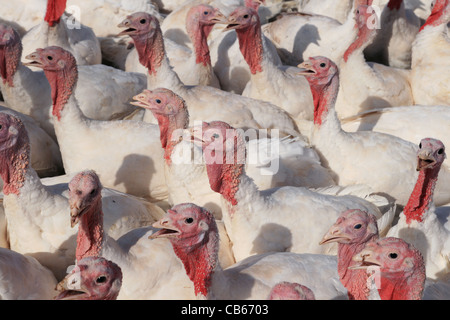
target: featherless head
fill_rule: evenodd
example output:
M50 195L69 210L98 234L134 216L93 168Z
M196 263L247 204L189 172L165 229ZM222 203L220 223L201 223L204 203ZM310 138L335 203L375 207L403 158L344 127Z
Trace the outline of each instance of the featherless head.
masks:
M417 171L430 168L434 168L440 166L446 158L445 147L443 143L439 140L431 138L425 138L420 141L419 146L417 153Z
M80 220L84 213L86 213L88 208L95 204L101 203L101 194L102 186L98 176L93 170L87 170L79 173L74 176L69 183L69 200L71 220L71 226L74 227Z
M249 7L239 6L228 16L228 24L224 31L229 30L235 29L240 30L259 23L259 17L257 13L253 8Z
M25 63L27 65L41 68L45 71L56 71L69 70L75 68L77 64L76 60L72 54L68 51L60 47L56 46L48 46L50 47L36 49L36 51L30 54L25 57L27 59L32 61Z
M151 90L145 89L144 91L137 95L132 98L136 101L131 102L131 104L150 110L153 114L174 115L178 114L181 111L187 112L187 107L184 99L169 89L163 88L158 88Z
M378 228L375 216L359 209L353 209L342 212L334 224L330 228L321 241L320 244L335 242L342 243L358 243L365 242L374 236L378 236Z
M268 296L268 300L315 300L315 296L311 289L307 287L300 284L291 282L284 281L275 285L272 289Z
M17 148L18 145L22 145L29 144L29 139L28 134L24 125L22 121L18 118L6 112L0 112L0 152L4 152L13 148Z
M188 12L186 18L186 26L188 30L194 25L203 26L208 25L213 26L217 23L226 23L227 19L220 11L220 10L209 5L205 4L200 4L192 7Z
M316 57L311 57L306 61L298 65L298 68L304 69L297 74L305 76L306 80L312 85L316 85L323 86L328 85L335 76L339 74L338 68L336 64L328 58L320 56L314 56Z
M155 32L160 26L158 19L154 16L148 13L144 12L136 12L126 17L118 26L120 28L124 28L124 30L118 34L120 35L128 35L132 37L132 38L145 36L146 37L153 37L155 34Z
M116 300L122 285L122 272L120 267L113 262L101 257L87 257L80 260L68 275L57 285L57 290L61 292L54 298L57 300Z
M13 27L9 25L4 23L0 23L0 48L2 48L5 46L10 46L13 44L21 43L20 35L18 33Z
M261 5L265 5L266 1L264 0L245 0L245 6L248 7L249 7L255 10L259 10L258 9Z
M8 82L9 86L13 86L13 76L16 71L20 61L22 53L22 44L20 36L16 30L10 26L2 23L0 26L0 75L2 78L4 83Z

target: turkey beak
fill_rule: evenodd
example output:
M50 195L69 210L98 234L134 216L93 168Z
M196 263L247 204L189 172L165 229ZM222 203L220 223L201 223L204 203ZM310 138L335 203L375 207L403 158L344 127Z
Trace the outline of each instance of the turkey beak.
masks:
M133 100L135 100L135 101L131 101L130 104L143 108L152 110L151 106L148 104L147 93L151 93L151 91L146 89L141 93L133 97Z
M167 217L163 217L163 218L156 222L151 225L155 228L159 228L161 230L159 230L148 237L149 239L178 237L177 236L181 233L180 232L177 228L173 226L171 220Z
M23 65L28 66L38 67L43 68L43 63L42 65L40 57L37 51L26 56L25 59L32 60L29 62L24 62Z
M306 61L296 66L301 69L301 70L296 74L305 76L309 75L314 74L316 73L313 67L311 62L310 61Z
M217 24L228 24L228 20L217 8L214 16L210 21Z
M374 256L374 254L371 249L365 248L367 249L364 249L359 253L354 256L353 256L352 260L356 262L356 264L352 266L351 266L347 268L353 270L362 269L367 269L371 267L380 267L381 265Z
M430 151L426 150L421 150L418 155L417 167L416 168L417 171L421 171L421 170L433 167L436 162L436 160L433 156Z
M240 24L236 22L236 18L234 17L228 17L227 21L224 23L229 24L221 31L223 32L231 30L236 29L238 28Z
M78 224L80 220L81 216L82 216L86 209L82 204L81 201L69 201L70 209L71 224L71 228L72 228Z
M78 271L69 274L61 281L56 285L56 290L60 292L54 299L57 300L77 300L81 298L79 297L85 296L89 296L87 287L82 283L80 283L81 277Z
M130 19L128 18L124 20L119 24L116 26L119 28L127 28L116 35L118 36L121 36L133 34L137 29L131 27L132 23Z
M343 241L341 242L346 242L350 240L350 237L344 232L343 232L339 226L333 225L324 236L320 242L319 241L319 245L322 245L328 243L336 242Z

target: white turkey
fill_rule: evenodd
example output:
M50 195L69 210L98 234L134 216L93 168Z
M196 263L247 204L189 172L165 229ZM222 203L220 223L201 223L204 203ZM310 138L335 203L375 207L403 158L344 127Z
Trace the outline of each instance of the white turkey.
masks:
M182 261L186 273L193 284L197 299L244 300L267 299L272 288L277 284L283 281L300 283L313 291L317 300L346 299L346 290L339 281L336 257L329 255L285 253L270 253L255 255L224 269L218 263L218 246L220 239L215 221L211 213L204 208L191 203L183 203L172 207L162 219L156 222L153 226L161 229L153 234L152 238L167 238L170 242L177 257Z
M433 194L441 167L446 156L444 144L439 140L431 138L425 138L420 141L417 153L416 169L420 172L415 186L408 201L400 215L399 221L388 231L388 236L399 237L412 244L421 252L425 259L427 277L433 279L446 280L450 280L450 229L443 224L435 211L435 205L433 201Z
M169 204L175 204L185 202L192 202L207 208L219 219L222 215L220 195L210 189L201 148L190 141L190 135L187 130L189 125L189 108L181 97L166 88L158 88L153 90L145 90L135 97L135 105L148 109L153 113L159 124L161 144L164 150L166 182L168 186L169 198ZM260 189L266 189L286 185L322 188L334 185L331 175L320 163L318 155L303 140L273 137L269 138L258 136L256 132L248 132L250 139L250 133L254 133L255 137L247 142L247 155L245 163L246 171Z
M412 46L412 60L410 80L415 104L430 105L450 105L450 92L449 88L450 78L450 64L448 58L450 50L450 35L448 27L448 23L450 20L450 0L436 0L431 13L424 25L423 24Z
M220 120L228 122L237 128L252 128L277 129L283 134L298 136L299 134L293 120L284 110L270 103L245 97L208 86L187 86L182 83L177 75L171 68L165 52L163 37L159 23L155 17L143 12L139 12L127 17L121 24L124 29L122 33L132 37L139 55L140 62L148 69L147 75L148 79L147 89L163 87L171 90L183 98L189 107L190 121L204 121ZM154 119L149 111L149 116Z
M21 62L22 47L20 38L17 32L9 26L0 24L0 56L1 60L0 67L2 80L0 86L6 104L11 108L34 118L47 133L56 140L51 112L52 100L51 87L43 71L33 71ZM80 81L75 90L75 95L80 105L82 112L88 117L101 120L107 120L124 117L136 109L128 103L132 96L146 87L146 76L135 73L129 73L107 66L99 64L98 65L78 66Z
M107 121L95 120L87 117L82 113L74 93L78 81L78 73L75 59L69 52L57 47L48 47L37 51L29 56L33 65L42 68L51 86L53 102L53 116L56 134L59 143L65 170L67 174L74 174L87 168L94 170L101 176L102 182L105 186L127 193L155 201L162 201L167 199L167 187L165 182L163 152L159 139L159 129L157 125L138 121L127 120Z
M43 21L27 31L27 33L22 37L24 57L32 52L37 48L51 46L59 46L71 52L79 65L89 65L100 64L102 60L100 44L95 34L92 29L82 24L73 16L69 19L60 19L66 8L66 0L47 0L47 7L45 16Z
M336 111L339 118L351 116L363 111L369 110L374 108L391 107L414 104L413 97L409 83L409 71L404 69L394 68L381 64L365 61L364 50L373 40L377 33L377 30L373 24L372 19L376 21L375 14L371 6L358 6L356 14L355 25L358 31L358 35L345 52L342 60L338 62L340 75L340 87L336 102Z
M380 192L389 195L394 198L397 204L405 205L414 187L417 177L416 168L413 163L416 156L417 145L413 143L391 135L369 131L347 132L343 130L335 110L335 103L339 88L339 70L335 63L324 57L315 57L300 65L306 69L303 73L309 81L314 99L314 123L312 131L309 135L311 143L320 155L323 163L336 174L336 182L341 185L364 184L372 188L374 192ZM450 173L446 170L442 170L440 183L436 186L435 200L438 205L448 203L450 199L449 185Z
M251 255L277 251L287 251L299 253L324 253L331 254L336 253L336 246L320 246L319 242L329 226L334 222L342 211L350 209L360 209L375 215L379 220L383 216L378 207L362 197L351 195L338 196L315 191L304 187L295 187L287 186L263 190L259 190L253 180L246 174L244 166L245 146L243 135L224 122L217 121L209 123L204 122L202 127L193 127L193 139L202 145L204 159L211 189L222 195L222 215L228 234L233 245L234 257L239 261ZM379 229L383 230L389 225L386 221Z
M315 296L313 292L307 287L298 283L285 281L282 281L274 286L270 292L267 298L269 300L315 300Z
M252 8L241 6L234 10L228 17L228 24L225 30L235 30L239 41L240 50L250 70L250 79L242 93L245 96L270 102L288 112L294 119L309 120L313 119L312 105L313 105L312 97L308 83L304 77L297 74L295 67L279 66L273 63L264 47L260 21L257 12ZM294 69L291 73L289 69Z
M28 254L36 258L39 262L53 271L58 279L63 278L67 267L74 261L76 243L74 230L70 228L70 224L67 216L70 210L67 195L67 182L50 185L44 185L30 165L30 149L28 136L24 126L19 119L6 113L0 113L0 134L1 138L0 155L2 165L0 174L4 183L3 190L3 204L6 216L8 237L11 249L24 254ZM155 206L140 199L109 189L103 191L103 205L107 213L105 221L105 228L113 236L117 238L131 229L152 223L162 215L162 210Z

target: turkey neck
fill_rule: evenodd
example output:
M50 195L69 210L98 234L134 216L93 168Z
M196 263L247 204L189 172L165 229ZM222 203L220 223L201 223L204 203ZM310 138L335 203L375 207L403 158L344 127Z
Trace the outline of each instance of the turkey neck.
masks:
M184 265L187 275L194 284L194 289L196 296L204 297L207 298L210 294L210 289L215 271L219 271L220 269L218 262L219 238L217 226L214 224L210 224L210 228L201 242L195 244L187 243L185 241L172 238L170 240L174 249L175 254L177 255Z
M48 24L51 28L52 27L60 22L60 19L66 8L66 4L67 0L48 0L47 3L46 15L45 15L44 19Z
M14 76L19 66L20 60L22 53L22 45L20 41L14 40L13 41L2 45L0 45L0 74L3 80L3 84L6 84L12 87L14 86L13 81Z
M424 287L425 277L425 268L413 271L409 274L405 274L404 272L393 272L386 273L381 270L380 288L378 290L381 300L421 300Z
M362 58L365 62L363 54L364 49L373 41L376 34L375 29L369 29L366 22L364 25L360 27L356 24L357 29L358 27L358 33L356 38L353 42L345 52L343 58L344 62L348 62L349 58L357 56Z
M52 98L53 106L52 114L59 120L61 120L61 113L68 102L70 98L74 98L73 95L74 91L78 78L78 72L75 60L73 57L72 61L68 62L65 68L59 71L54 71L44 70L46 76L49 82L51 89L51 94Z
M200 25L198 21L193 21L187 24L187 32L193 44L196 61L197 64L203 64L203 66L211 66L211 63L209 47L207 41L209 35L214 26L215 25Z
M407 224L409 224L413 221L422 222L432 203L433 199L433 195L434 189L436 185L441 164L437 164L434 168L427 168L420 171L418 178L412 193L403 211L404 215L405 215Z
M83 258L89 256L100 256L102 251L104 234L103 225L103 219L102 202L100 198L81 216L77 238L76 258L78 262Z
M373 235L361 242L344 244L339 242L338 246L338 273L342 284L347 288L349 300L367 300L369 291L367 287L367 274L365 270L351 270L347 268L354 264L352 257L356 254L362 251L362 250L368 242L377 240L379 235Z
M419 30L419 33L428 26L432 26L437 27L437 26L446 25L449 19L450 8L449 1L447 0L437 0L434 6L430 15L426 21L421 27Z
M256 74L258 72L262 72L263 50L261 30L259 19L255 13L254 17L258 20L250 26L242 29L236 29L237 37L238 37L240 50L249 67L252 74Z
M331 79L327 84L323 85L317 85L310 82L311 90L313 98L314 108L314 123L316 127L321 127L323 123L327 122L328 123L332 122L336 125L338 130L342 129L335 110L335 105L339 89L339 76L338 71Z
M14 145L6 148L2 147L0 151L0 174L4 183L3 190L4 195L14 194L19 195L20 193L20 188L24 185L26 178L26 173L30 166L30 146L28 138L22 132L15 142Z

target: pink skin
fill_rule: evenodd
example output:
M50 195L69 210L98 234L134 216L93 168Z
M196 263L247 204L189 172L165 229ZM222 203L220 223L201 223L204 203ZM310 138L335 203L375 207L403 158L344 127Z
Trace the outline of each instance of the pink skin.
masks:
M219 121L215 121L208 123L204 122L201 131L201 138L199 139L197 133L194 133L194 142L201 140L202 142L203 155L206 163L206 168L210 184L212 190L219 193L232 205L237 205L238 202L235 195L239 188L240 176L244 171L245 155L245 142L236 130L225 122ZM194 127L194 131L198 129Z
M26 172L30 166L30 146L28 134L21 120L13 116L6 113L0 112L0 174L4 183L3 192L6 195L13 194L20 195L20 188L24 185Z
M367 243L377 240L379 237L377 224L375 216L357 209L344 211L339 217L334 224L324 236L320 244L338 242L338 273L340 277L341 283L345 286L348 291L348 296L350 300L368 300L367 291L363 291L360 287L366 287L366 283L368 276L364 270L353 270L348 268L356 263L351 258L363 249Z
M450 8L450 0L436 0L431 13L427 20L426 21L421 27L419 31L420 32L421 31L428 26L438 26L445 23L448 23Z
M315 296L313 292L307 287L297 283L285 282L281 282L273 287L268 297L268 300L315 300Z
M160 238L164 237L169 239L174 249L175 254L179 257L182 262L189 277L194 284L194 288L196 296L202 296L207 297L210 287L213 273L218 263L218 254L219 238L217 226L213 215L206 209L191 203L182 203L171 208L162 219L152 225L154 228L162 228L149 238Z
M299 65L298 67L306 70L299 73L299 74L304 75L310 86L313 98L314 108L314 124L320 126L327 116L329 109L333 107L339 90L339 74L338 67L332 61L327 58L318 56L319 57L313 57Z
M167 164L171 165L171 156L173 149L181 140L183 129L187 129L189 124L189 115L187 107L183 99L170 90L165 88L159 88L152 90L145 90L141 93L133 98L135 101L131 104L150 110L157 120L160 130L160 136L161 144L165 151L164 157Z
M245 6L253 9L257 11L260 6L260 5L265 4L265 0L245 0Z
M263 51L261 30L261 26L258 15L256 10L248 7L238 7L228 16L228 25L225 30L230 30L235 29L238 37L240 49L243 56L249 66L251 73L254 74L258 72L262 72L262 68L261 64L263 55Z
M122 271L118 265L101 257L86 257L78 262L72 271L57 285L57 290L61 292L55 298L55 300L116 300L122 284Z
M207 39L213 28L216 23L226 23L226 17L217 9L205 4L201 4L191 8L187 13L186 24L186 30L193 44L196 57L196 63L202 63L204 66L211 65L210 53L208 45Z
M103 224L103 216L101 194L102 187L98 177L94 171L87 170L79 173L73 177L69 184L69 199L71 222L72 227L79 223L79 227L77 237L76 257L77 261L90 256L99 256L101 252L104 235Z
M48 23L50 27L52 27L56 24L59 23L60 19L66 8L66 4L67 0L48 0L47 3L46 16L45 14L44 20Z
M52 46L42 49L38 49L33 53L25 57L27 59L32 61L25 64L27 65L42 68L50 84L53 104L52 114L60 121L61 116L61 112L73 92L78 79L78 73L76 60L71 53L59 47Z
M378 290L381 300L420 300L423 292L426 277L424 260L420 252L416 248L399 238L389 237L370 242L366 245L365 249L353 257L356 264L351 268L358 268L364 270L370 268L379 267L379 286Z
M425 138L421 140L417 154L418 159L417 170L420 171L416 184L410 197L403 211L406 217L406 221L409 225L413 221L421 222L425 218L424 215L428 210L433 200L433 192L437 182L439 172L442 164L446 157L445 148L442 142L436 139L429 138Z
M5 24L0 24L0 76L2 77L4 85L5 83L12 87L13 85L13 78L19 64L22 53L22 45L19 34L12 27Z
M370 28L368 23L372 18L376 16L373 10L371 10L371 7L366 5L359 5L355 17L356 22L355 25L358 29L358 33L355 40L349 47L344 54L343 58L346 63L349 58L357 49L364 48L369 44L369 39L373 38L376 33L376 28Z

